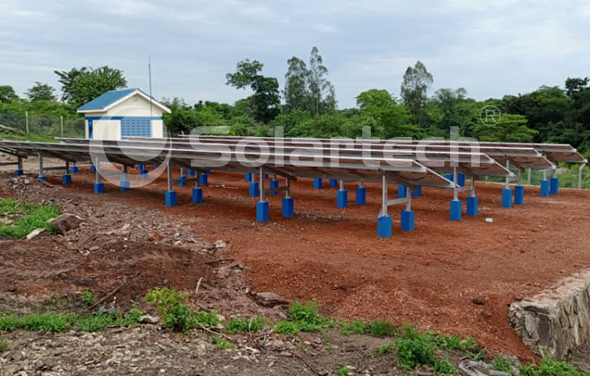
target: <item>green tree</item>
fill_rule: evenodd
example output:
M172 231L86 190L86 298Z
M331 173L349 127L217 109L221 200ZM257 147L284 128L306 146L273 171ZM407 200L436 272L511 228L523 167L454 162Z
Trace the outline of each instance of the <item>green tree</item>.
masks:
M18 99L18 97L12 87L8 85L4 85L0 86L0 102L6 103L10 103L14 100Z
M69 71L54 71L60 77L59 82L62 83L62 90L63 94L62 99L66 100L76 108L110 90L120 89L126 87L127 83L122 71L117 69L105 66L94 69L84 67L80 69L75 68Z
M323 64L323 59L319 53L318 47L313 47L311 52L309 68L307 78L310 98L309 109L312 115L316 115L335 110L337 105L335 94L335 90L331 82L327 80L328 70Z
M266 77L258 73L263 69L263 64L255 60L251 61L246 59L237 63L237 68L235 73L226 73L227 85L235 87L238 89L244 89L248 87L254 92L250 97L251 113L255 120L265 123L272 121L279 113L280 98L279 87L277 79L273 77Z
M521 115L507 114L502 114L502 115L498 123L494 125L478 122L474 129L480 141L503 142L531 142L537 131L530 129L527 125L527 118Z
M309 106L310 94L307 87L307 84L309 72L304 61L303 61L297 57L293 57L288 60L288 70L285 76L286 81L284 90L285 106L285 111L309 110Z
M47 84L36 81L34 86L29 89L26 93L27 98L32 102L39 101L53 101L58 100L54 93L55 89Z
M412 120L406 106L397 103L391 94L385 90L372 89L361 93L357 97L357 105L361 110L360 114L364 116L373 119L374 125L372 131L372 136L387 138L402 137L420 137L423 133L421 129L412 123ZM366 125L370 125L370 122L357 117L355 120Z
M425 109L428 98L428 91L433 83L433 76L427 70L423 62L417 61L414 67L408 67L404 75L401 87L401 95L404 102L408 107L416 123L424 127L426 124L426 118Z

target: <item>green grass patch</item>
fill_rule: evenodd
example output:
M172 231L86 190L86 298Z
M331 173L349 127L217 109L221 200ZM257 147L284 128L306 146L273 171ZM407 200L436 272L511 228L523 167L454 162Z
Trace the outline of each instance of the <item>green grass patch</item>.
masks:
M336 372L336 375L339 376L345 376L349 375L350 371L349 367L347 366L343 366L339 368L338 368Z
M372 321L367 324L366 329L366 334L375 337L379 337L379 338L391 336L395 335L396 331L395 327L387 322L381 321L375 320L377 321Z
M509 360L502 356L498 356L493 359L493 360L491 365L494 370L500 371L508 373L513 374L515 370Z
M543 359L540 364L532 364L520 366L519 369L521 375L526 376L586 376L590 375L589 373L576 369L574 366L567 362L563 362L547 359Z
M24 135L15 132L7 131L0 131L0 138L8 140L22 141L41 142L48 142L57 143L60 141L52 137L35 134Z
M199 311L194 313L194 322L197 326L210 327L214 327L220 324L220 321L218 315L215 311L208 312L204 311Z
M44 228L50 230L51 228L47 221L58 216L60 213L58 206L53 204L49 205L42 205L27 203L12 199L2 198L0 201L0 216L8 218L12 220L14 224L8 225L0 223L0 237L18 238L23 239L32 231L39 228Z
M378 352L380 355L384 355L388 354L392 352L394 348L394 344L392 342L388 342L379 346L378 351Z
M315 299L305 304L298 302L293 302L288 313L290 317L298 326L301 331L308 332L316 332L320 330L322 326L328 325L328 320L319 313L319 305Z
M264 318L255 316L248 319L239 318L235 318L229 321L226 326L226 330L231 333L240 332L257 332L263 329L265 325L265 321Z
M299 330L299 328L296 323L287 320L283 320L276 323L273 330L274 332L279 334L294 335L298 334Z
M355 320L356 321L346 322L342 322L338 324L341 330L341 332L344 336L348 336L352 333L360 334L364 334L366 329L366 325L365 323L361 321Z
M9 343L4 339L0 337L0 353L7 352L11 350L11 347Z
M451 375L458 374L459 370L450 362L448 358L442 359L444 360L435 359L434 363L432 366L433 371L437 374L446 375Z
M87 290L82 293L81 301L87 306L93 306L96 302L97 300L94 294L91 292Z
M193 320L193 312L187 304L188 294L179 292L168 288L155 288L146 295L146 301L154 303L156 306L157 312L162 319L163 327L170 328L174 331L181 332L185 332L192 328Z
M234 347L234 345L227 341L222 338L218 337L213 337L211 341L212 344L217 346L220 350L226 350L233 349Z

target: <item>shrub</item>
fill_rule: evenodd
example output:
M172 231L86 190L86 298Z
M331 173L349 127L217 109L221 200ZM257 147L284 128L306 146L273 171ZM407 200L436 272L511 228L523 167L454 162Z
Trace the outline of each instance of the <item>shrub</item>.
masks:
M435 350L431 340L428 335L421 335L410 325L406 324L404 327L403 337L397 341L397 352L398 360L403 368L409 371L422 364L430 366L433 366L435 359Z
M289 321L285 320L284 320L277 322L274 328L274 332L280 334L292 335L296 335L299 331L299 329L296 323Z
M519 367L520 373L524 376L587 376L590 375L586 372L578 370L572 365L570 363L551 360L549 359L543 359L539 365L534 364L524 365Z
M155 303L159 316L163 319L163 326L178 332L185 332L191 328L192 314L190 308L184 303L188 297L188 294L178 292L178 291L166 288L155 288L146 295L146 301Z
M295 302L291 305L289 313L292 320L296 322L302 331L317 331L322 324L325 323L325 318L322 317L319 312L319 306L316 300L312 300L306 304L303 304L299 302Z
M437 374L448 375L453 375L459 373L458 369L452 364L450 362L448 358L443 359L445 360L435 360L433 365L432 367L433 371Z
M226 326L226 329L230 332L255 332L259 331L263 329L265 324L264 318L260 317L253 317L249 319L235 318L230 320Z
M195 324L199 326L209 327L213 327L219 325L220 321L218 315L215 311L209 312L203 311L199 311L194 314L194 316Z

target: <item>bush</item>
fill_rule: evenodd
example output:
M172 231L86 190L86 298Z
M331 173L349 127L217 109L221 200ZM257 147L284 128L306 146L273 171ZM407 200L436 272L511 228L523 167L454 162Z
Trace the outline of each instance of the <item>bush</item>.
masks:
M183 293L167 288L155 288L146 295L146 301L155 303L159 316L163 319L163 326L178 332L185 332L191 328L192 321L193 319L191 310L184 302L188 299L188 294Z
M340 323L340 326L342 334L346 336L350 335L350 333L364 334L366 330L366 325L364 322L356 320L356 321Z
M312 300L306 304L303 304L299 302L295 302L291 305L289 313L291 319L297 323L299 327L302 331L311 332L318 331L321 325L327 321L322 317L319 312L319 306L316 300Z
M433 371L437 374L448 375L453 375L459 373L458 369L452 364L450 362L448 358L443 359L445 360L435 360L433 365L432 367Z
M220 321L218 315L215 311L209 312L203 311L199 311L194 314L194 320L196 325L199 326L210 327L214 327L220 324Z
M299 328L296 323L289 321L285 320L284 320L277 322L274 328L274 332L280 334L292 335L296 335L299 331Z
M253 317L249 319L235 318L229 321L227 325L226 324L226 329L230 332L256 332L261 330L264 328L265 322L264 318L260 317Z
M551 359L543 359L539 365L533 363L528 365L524 365L519 368L520 373L524 376L587 376L590 375L586 372L578 370L572 365L570 363L550 360Z
M432 366L435 360L435 350L433 345L427 338L426 336L415 336L402 338L397 341L397 352L398 360L403 368L409 371L422 364Z

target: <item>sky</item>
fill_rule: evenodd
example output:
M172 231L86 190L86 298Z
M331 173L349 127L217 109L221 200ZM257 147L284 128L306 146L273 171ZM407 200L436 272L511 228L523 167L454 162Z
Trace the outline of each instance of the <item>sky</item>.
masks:
M530 92L542 85L563 85L566 78L590 76L590 26L590 3L586 0L421 0L407 1L385 0L217 0L213 1L81 0L0 0L0 85L12 85L20 96L37 81L60 88L53 70L68 70L74 67L107 65L123 70L130 86L148 90L148 55L151 55L153 90L155 98L181 97L190 104L203 100L231 103L250 94L225 85L225 74L234 71L237 62L245 58L256 59L264 64L263 75L278 77L282 89L289 57L297 56L307 61L312 47L317 45L329 71L329 79L335 86L339 108L354 107L358 93L370 89L385 89L399 98L401 81L406 68L420 59L434 77L433 91L439 88L465 88L469 96L481 100L493 97Z

